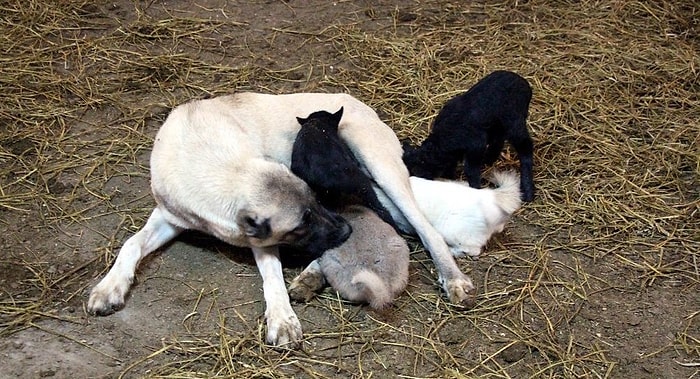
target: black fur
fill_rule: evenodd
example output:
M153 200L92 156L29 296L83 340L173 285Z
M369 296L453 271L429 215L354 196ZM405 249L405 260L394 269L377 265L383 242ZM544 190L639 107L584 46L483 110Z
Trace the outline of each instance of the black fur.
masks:
M324 111L314 112L306 118L296 118L302 127L298 133L293 146L291 169L293 173L308 183L311 188L315 191L321 204L335 210L348 203L342 203L350 198L356 198L358 203L371 209L383 220L393 226L394 222L388 211L381 205L373 189L371 179L361 171L359 163L350 149L341 139L338 133L338 128L343 112L342 106L339 111L334 114Z
M403 159L411 175L431 179L438 177L454 178L457 165L461 159L464 163L464 173L470 186L476 188L481 188L481 170L485 165L489 165L497 160L506 140L512 145L518 155L520 161L521 189L522 199L530 203L534 198L534 185L532 176L533 156L533 142L527 129L526 122L532 91L527 81L517 74L507 71L495 71L481 80L466 92L448 101L437 115L430 134L424 142L417 148L405 143Z

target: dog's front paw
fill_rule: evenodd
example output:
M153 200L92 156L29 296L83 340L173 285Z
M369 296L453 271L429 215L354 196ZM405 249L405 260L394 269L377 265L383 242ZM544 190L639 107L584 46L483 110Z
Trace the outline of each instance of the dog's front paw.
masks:
M296 315L293 312L285 316L274 317L270 316L267 317L267 335L266 339L267 343L275 346L293 349L299 348L303 335L301 325Z
M451 279L444 282L444 290L445 290L449 300L453 304L469 308L474 307L476 300L476 288L469 277L465 275L462 276L464 277Z
M88 312L95 315L102 316L110 315L124 307L124 300L131 284L132 280L128 278L119 278L108 275L93 288L90 294L87 306Z

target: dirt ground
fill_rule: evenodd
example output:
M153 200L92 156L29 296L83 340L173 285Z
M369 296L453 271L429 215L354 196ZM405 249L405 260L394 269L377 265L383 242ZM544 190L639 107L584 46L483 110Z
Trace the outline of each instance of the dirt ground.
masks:
M3 49L0 142L0 378L262 377L449 378L700 378L700 133L698 5L690 1L664 5L610 1L550 5L546 2L376 1L219 1L42 1L2 2ZM154 204L149 192L148 161L153 136L171 108L190 99L243 90L277 93L301 91L348 92L372 105L401 138L421 139L441 102L494 69L516 70L530 80L535 92L529 122L536 145L536 202L524 206L477 260L459 259L460 267L473 278L480 289L475 309L463 310L447 303L436 282L435 268L418 240L407 237L412 248L409 287L392 308L381 313L340 300L330 288L309 304L293 304L306 334L301 351L276 350L265 344L261 281L250 252L197 233L187 233L141 263L125 309L104 318L85 313L88 290L106 273L123 241L141 227ZM290 281L303 268L304 257L285 256L285 280ZM518 165L507 153L501 166Z

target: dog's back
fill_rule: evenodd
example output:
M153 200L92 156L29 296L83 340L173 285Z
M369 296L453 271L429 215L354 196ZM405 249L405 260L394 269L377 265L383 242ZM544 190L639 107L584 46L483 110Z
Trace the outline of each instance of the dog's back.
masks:
M194 229L209 233L222 240L237 246L261 246L298 243L287 233L304 223L303 214L311 209L314 221L307 232L320 236L316 242L308 241L307 247L324 244L324 238L338 239L349 232L343 220L317 205L314 195L306 183L293 174L284 163L268 158L276 149L273 145L280 145L282 150L291 153L291 144L298 127L293 117L278 120L278 124L265 112L260 111L260 104L245 94L189 102L177 107L170 114L156 136L151 156L151 184L154 197L161 208L165 210L168 221L185 229ZM277 126L289 132L265 132ZM250 124L259 125L255 132L248 130ZM299 240L304 236L294 235ZM326 228L322 220L328 221Z
M342 297L355 302L366 302L376 309L380 309L391 303L395 297L403 291L407 285L408 273L409 250L405 240L394 231L392 227L383 221L367 208L356 206L347 208L342 214L353 228L353 232L348 240L340 246L325 252L319 260L320 267L329 284L340 293Z

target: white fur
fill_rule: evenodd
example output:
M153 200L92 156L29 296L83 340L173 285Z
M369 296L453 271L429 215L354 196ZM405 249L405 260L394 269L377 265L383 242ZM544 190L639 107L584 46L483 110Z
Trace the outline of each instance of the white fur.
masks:
M467 255L474 257L480 255L482 249L493 233L500 232L510 217L521 205L518 175L512 172L495 172L492 180L499 187L494 189L486 188L478 189L472 188L466 183L455 181L434 181L410 176L411 187L419 207L433 226L440 232L455 257ZM386 198L380 196L380 201L386 206L403 232L414 235L414 229L401 215Z
M277 246L251 241L236 222L236 215L252 203L256 211L274 213L265 200L265 188L260 188L259 172L288 175L294 139L300 127L296 119L320 110L333 112L343 106L344 112L339 128L340 135L375 182L381 195L394 206L394 214L399 215L412 227L430 253L439 274L439 280L452 303L469 305L473 303L475 291L471 279L461 272L441 235L429 222L416 204L408 177L408 171L401 160L402 150L396 135L368 106L349 95L309 93L278 95L241 93L234 95L189 102L174 109L158 133L151 156L152 190L158 204L145 227L124 244L111 270L92 291L88 303L88 310L94 312L120 308L133 279L136 266L141 259L176 236L184 229L196 229L206 232L234 245L252 247L263 281L267 323L267 341L277 345L289 343L298 344L302 337L301 326L289 302L284 283Z

